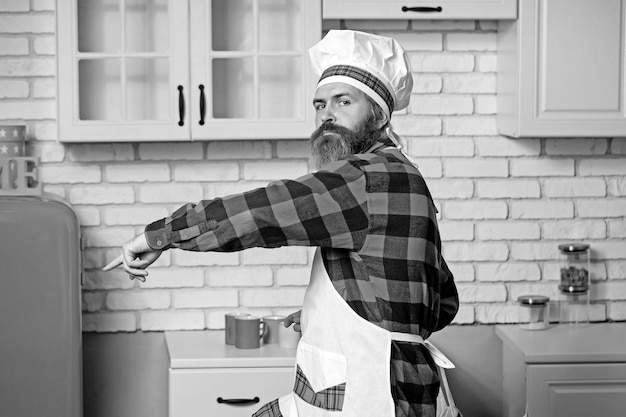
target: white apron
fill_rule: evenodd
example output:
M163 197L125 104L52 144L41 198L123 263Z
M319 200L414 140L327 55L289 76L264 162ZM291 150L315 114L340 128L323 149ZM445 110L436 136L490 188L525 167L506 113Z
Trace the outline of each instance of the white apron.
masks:
M398 340L425 344L438 365L448 368L454 367L440 351L417 335L390 332L360 317L345 301L335 289L325 269L319 248L317 249L312 267L310 283L306 292L301 316L302 336L297 349L296 362L316 392L345 383L345 396L341 411L329 411L310 404L293 392L278 399L281 414L285 417L317 417L328 416L357 417L371 416L384 417L395 417L395 407L390 388L390 370L391 340Z

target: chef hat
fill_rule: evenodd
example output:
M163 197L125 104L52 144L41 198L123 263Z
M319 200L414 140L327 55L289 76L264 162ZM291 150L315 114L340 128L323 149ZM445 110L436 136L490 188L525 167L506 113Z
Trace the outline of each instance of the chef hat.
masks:
M309 50L309 54L315 73L321 74L317 88L329 83L338 82L346 83L362 91L378 103L389 117L393 111L406 108L409 104L413 83L408 57L406 53L397 41L391 38L352 30L330 30L326 36Z

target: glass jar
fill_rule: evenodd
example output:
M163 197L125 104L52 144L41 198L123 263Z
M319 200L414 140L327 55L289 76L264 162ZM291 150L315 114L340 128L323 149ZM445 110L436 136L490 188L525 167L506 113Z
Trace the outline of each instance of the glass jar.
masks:
M526 330L540 330L547 329L549 326L550 315L549 308L549 297L540 295L526 295L518 297L519 309L519 327Z
M559 319L560 323L572 326L585 326L589 324L589 291L561 291L559 303Z
M560 280L559 288L561 292L574 293L586 292L589 290L590 276L590 245L581 243L566 243L558 246L559 252Z

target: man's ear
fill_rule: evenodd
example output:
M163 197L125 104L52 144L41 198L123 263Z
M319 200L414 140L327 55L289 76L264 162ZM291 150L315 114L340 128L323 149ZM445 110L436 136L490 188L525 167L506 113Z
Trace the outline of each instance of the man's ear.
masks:
M381 129L389 123L389 117L383 112L379 112L378 116L378 120L376 122L376 127L379 129Z

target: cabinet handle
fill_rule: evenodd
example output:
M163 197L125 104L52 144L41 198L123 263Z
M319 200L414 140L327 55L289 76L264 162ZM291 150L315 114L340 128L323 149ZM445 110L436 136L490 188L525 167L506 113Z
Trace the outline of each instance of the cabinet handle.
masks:
M241 399L243 398L235 399L223 399L222 397L218 397L217 402L221 404L238 405L243 405L259 403L260 399L259 397L255 397L251 399Z
M404 12L412 11L412 12L433 13L433 12L438 13L442 12L442 7L411 7L403 6L401 10Z
M180 85L178 86L179 96L178 104L179 110L179 120L178 125L183 127L184 123L185 111L185 104L183 91L183 87L184 86Z
M200 125L204 125L205 123L204 118L205 120L205 102L204 85L200 84L199 86L200 94L200 101L199 105L200 111L200 119L199 123Z

